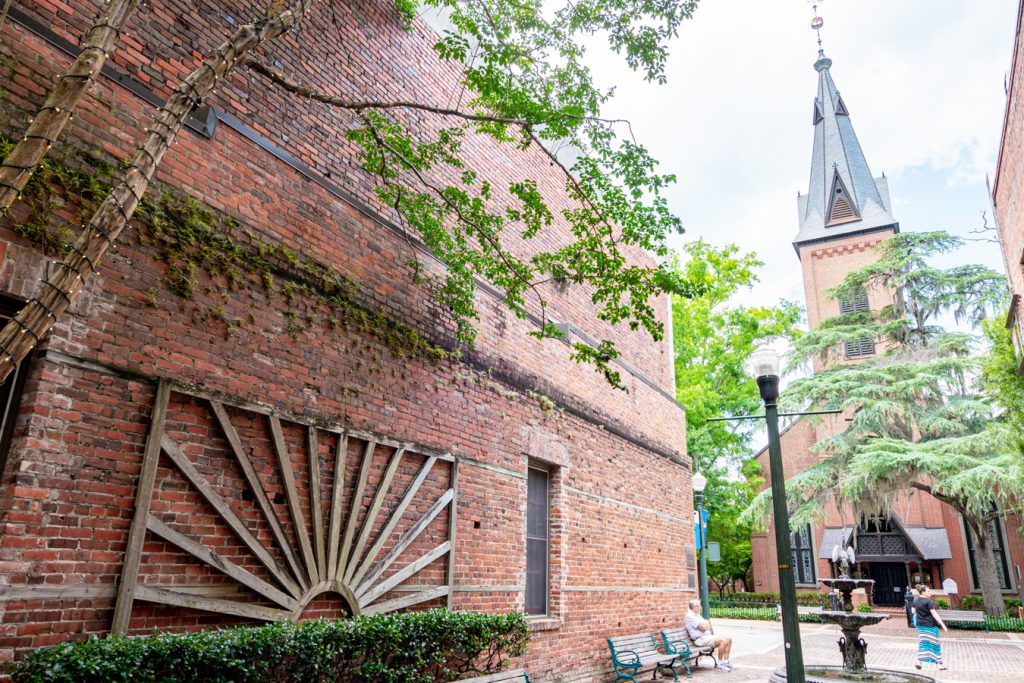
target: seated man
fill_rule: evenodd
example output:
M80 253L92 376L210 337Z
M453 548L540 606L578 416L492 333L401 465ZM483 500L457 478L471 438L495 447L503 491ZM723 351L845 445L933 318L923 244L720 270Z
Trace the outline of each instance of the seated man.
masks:
M718 661L716 668L725 671L732 671L733 667L729 659L732 643L732 637L715 635L711 628L710 622L704 619L701 614L701 601L693 598L689 603L689 609L685 618L685 627L690 638L697 647L716 647L718 651Z

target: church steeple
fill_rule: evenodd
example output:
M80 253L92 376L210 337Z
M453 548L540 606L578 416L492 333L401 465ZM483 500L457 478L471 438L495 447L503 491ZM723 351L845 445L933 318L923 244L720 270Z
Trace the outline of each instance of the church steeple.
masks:
M850 119L850 113L830 74L831 60L819 49L818 58L813 67L819 72L818 89L813 111L814 141L808 194L798 196L799 232L794 242L795 246L882 229L898 232L898 224L892 214L886 177L873 178Z

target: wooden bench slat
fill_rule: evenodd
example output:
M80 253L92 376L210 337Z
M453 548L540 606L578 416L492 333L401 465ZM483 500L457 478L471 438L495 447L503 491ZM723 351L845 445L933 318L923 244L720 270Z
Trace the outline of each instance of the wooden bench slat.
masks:
M528 680L525 671L521 669L513 670L464 680L458 683L506 683L514 681L521 682Z

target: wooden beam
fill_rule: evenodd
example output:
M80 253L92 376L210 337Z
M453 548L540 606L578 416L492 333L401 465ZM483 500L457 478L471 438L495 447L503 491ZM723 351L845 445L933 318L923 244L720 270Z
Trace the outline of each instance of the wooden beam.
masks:
M390 612L400 610L422 602L446 596L450 590L447 585L415 593L408 596L370 605L362 611L363 614L368 615Z
M321 495L320 468L316 427L311 425L307 425L307 452L309 463L310 499L314 544L318 576L323 580L327 575L327 568L325 558L325 551L323 513Z
M97 585L85 585L81 584L71 585L42 585L20 586L0 586L0 602L10 601L37 600L112 599L117 597L118 589L113 583Z
M234 532L246 545L282 586L296 597L302 596L303 591L274 559L247 527L209 483L195 468L174 442L165 435L162 444L163 450L183 474L220 515Z
M343 583L349 584L357 567L370 535L376 523L379 512L390 489L390 485L396 473L405 452L404 445L394 453L382 478L378 485L374 498L364 520L354 549L351 556L351 560L344 576Z
M285 621L290 619L291 613L287 611L256 605L250 603L213 598L172 590L168 588L139 585L136 595L137 599L160 604L165 604L223 614L228 614L263 621Z
M448 558L447 575L449 590L446 601L446 606L451 610L453 601L455 582L456 543L457 521L458 491L458 460L454 459L450 467L450 481L453 497L449 512L449 519L448 538L451 548Z
M378 563L369 574L353 592L359 597L371 588L373 584L401 554L453 499L454 489L448 489L443 495L439 497L423 517L399 539L389 552Z
M359 598L359 605L362 610L375 600L403 582L451 550L451 545L449 541L445 541L426 555L407 565L384 581L379 584Z
M435 456L430 456L426 460L413 482L411 482L397 508L393 511L374 544L368 552L355 573L349 583L357 586L384 546L387 540L400 520L426 478L437 459Z
M296 580L306 588L304 574L283 529L261 481L223 404L212 399L207 399L235 458L239 465L278 545ZM294 596L299 597L301 593Z
M146 521L149 513L164 433L167 409L171 392L170 385L162 379L158 385L153 405L151 419L151 427L148 435L136 492L135 508L122 566L122 572L110 630L116 634L126 634L133 601L136 596L138 585L138 572L146 531Z
M334 478L330 508L330 525L328 533L328 577L332 578L337 576L338 552L341 530L341 517L343 510L343 496L347 459L347 449L348 437L347 433L342 433L338 439L338 444L336 449Z
M294 532L299 544L311 585L318 583L320 579L313 554L306 525L299 501L297 488L287 447L284 439L280 421L276 415L272 415L268 417L270 423L273 445L276 452L285 486L286 497L293 524Z
M222 557L192 538L175 530L159 519L150 514L146 528L212 567L233 578L240 583L287 609L293 610L300 604L297 600L236 564Z
M359 510L364 493L376 443L372 441L367 441L360 469L356 487L349 505L349 511L344 538L339 552L336 579L340 580L346 571L349 553L357 523Z

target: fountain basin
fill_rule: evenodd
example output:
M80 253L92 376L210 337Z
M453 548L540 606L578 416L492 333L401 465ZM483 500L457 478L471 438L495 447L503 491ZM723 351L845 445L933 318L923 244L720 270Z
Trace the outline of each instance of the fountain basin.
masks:
M873 669L856 672L845 671L841 666L806 665L805 670L805 683L827 683L837 681L865 683L935 683L935 679L919 674L886 669ZM785 667L775 670L769 679L771 683L787 683Z

